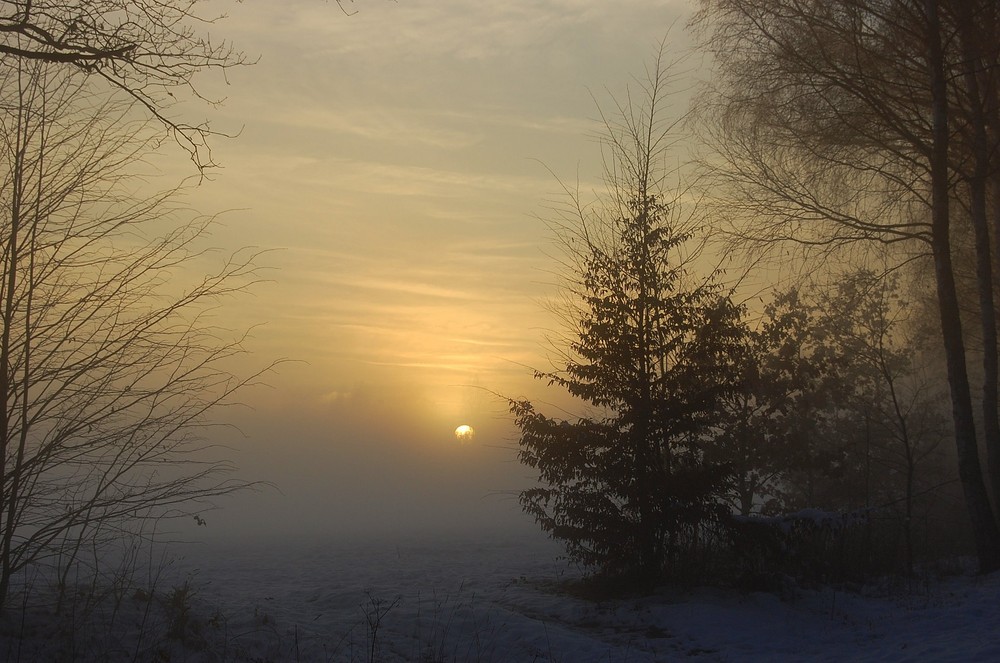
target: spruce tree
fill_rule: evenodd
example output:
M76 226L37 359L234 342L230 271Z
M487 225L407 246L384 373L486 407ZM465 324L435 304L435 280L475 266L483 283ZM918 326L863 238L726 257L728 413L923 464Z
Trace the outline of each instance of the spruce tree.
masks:
M521 505L553 537L565 543L569 557L604 572L656 582L670 561L694 552L704 529L725 511L720 498L729 474L724 463L708 462L707 451L717 438L721 400L738 387L738 365L745 337L741 310L711 277L698 278L692 269L691 235L682 221L691 217L666 191L665 155L673 128L660 115L668 77L661 58L649 77L640 106L620 105L616 121L605 120L608 194L594 206L572 205L574 212L557 225L557 234L566 253L567 288L576 305L572 310L573 332L559 370L535 374L591 405L592 414L571 421L547 417L526 400L510 403L520 432L520 461L539 472L540 485L521 493Z

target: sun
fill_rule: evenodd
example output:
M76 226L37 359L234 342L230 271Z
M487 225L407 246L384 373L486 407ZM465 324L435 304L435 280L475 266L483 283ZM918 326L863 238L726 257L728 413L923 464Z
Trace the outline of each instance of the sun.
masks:
M467 444L471 442L475 435L475 431L471 426L463 424L457 427L454 432L456 439L462 444Z

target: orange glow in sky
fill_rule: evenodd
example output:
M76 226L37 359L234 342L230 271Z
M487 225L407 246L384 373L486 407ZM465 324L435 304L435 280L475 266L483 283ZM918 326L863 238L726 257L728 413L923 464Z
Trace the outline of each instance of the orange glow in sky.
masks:
M276 521L309 513L332 528L337 518L413 520L384 486L387 482L432 495L442 507L524 487L531 477L516 462L516 440L503 396L553 399L552 391L533 379L531 368L551 368L546 339L561 329L542 303L557 291L544 209L561 191L553 173L587 191L600 186L601 162L594 101L606 90L621 91L643 67L669 30L679 52L689 43L682 26L692 2L652 0L516 0L498 3L445 0L369 1L346 5L357 12L348 17L333 3L304 0L246 3L212 0L228 17L211 26L212 39L228 39L259 63L201 81L203 94L226 101L217 109L185 103L177 112L207 115L214 130L239 136L213 142L213 158L223 166L191 193L189 204L204 214L224 212L211 240L228 251L245 245L274 250L263 257L265 280L249 296L226 301L217 314L228 328L255 327L247 344L251 360L292 359L265 379L269 387L247 391L241 399L253 408L228 414L244 434L228 440L245 475L277 482L281 497L258 497L247 519L270 512ZM439 433L462 421L478 421L470 454L456 454L454 441ZM163 170L191 176L191 166L181 156ZM510 499L499 507L523 517ZM472 438L472 428L456 435L463 443Z

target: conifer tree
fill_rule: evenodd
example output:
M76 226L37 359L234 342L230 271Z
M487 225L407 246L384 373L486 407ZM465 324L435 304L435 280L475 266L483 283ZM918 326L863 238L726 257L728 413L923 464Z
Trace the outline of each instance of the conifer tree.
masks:
M576 303L573 335L560 370L536 374L589 404L597 414L570 421L549 418L525 400L510 403L520 432L520 460L537 471L542 485L522 492L521 504L551 536L564 542L570 557L607 573L656 582L669 562L692 550L702 529L721 515L720 495L728 475L724 465L706 462L706 450L712 443L722 397L737 387L735 369L745 335L740 310L711 278L696 279L691 267L690 237L678 198L666 194L665 154L675 127L661 116L669 77L661 54L644 87L641 106L619 105L616 120L605 120L608 195L594 207L579 206L555 228L566 254L568 290Z

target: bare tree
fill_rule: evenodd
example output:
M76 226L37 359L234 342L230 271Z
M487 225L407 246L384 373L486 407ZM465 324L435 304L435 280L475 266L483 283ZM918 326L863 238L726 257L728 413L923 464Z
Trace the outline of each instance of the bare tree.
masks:
M962 41L957 25L970 18L954 11L964 3L933 0L767 0L704 0L699 19L720 67L721 82L712 98L714 137L725 165L715 170L719 183L729 187L737 214L750 221L739 230L740 238L769 244L789 240L828 251L862 242L905 246L910 256L920 253L933 261L943 345L946 354L959 468L983 572L1000 568L1000 530L982 471L968 367L969 353L964 336L953 254L953 200L966 198L953 184L964 180L973 191L975 214L982 216L982 153L974 147L983 143L985 101L995 97L995 85L989 94L978 93L975 84L994 79L996 66L983 49L958 53ZM983 314L984 368L983 410L988 420L996 417L995 319ZM980 249L980 306L992 308L989 248ZM984 437L991 458L1000 455L1000 427L987 424ZM954 84L970 67L976 70L960 95ZM989 241L976 221L979 245Z
M941 393L933 387L942 381L931 380L918 359L928 344L926 331L908 311L911 304L902 297L898 273L887 275L865 270L843 275L833 292L820 295L823 325L835 342L843 364L851 365L849 406L863 422L862 448L857 450L855 462L864 476L864 504L866 508L886 506L898 507L904 542L903 569L912 573L915 552L914 523L918 495L930 492L928 477L934 473L928 462L936 453L947 429Z
M129 95L170 130L174 137L189 153L199 169L213 164L206 140L213 132L207 123L187 124L167 111L181 91L203 99L194 81L197 72L213 69L225 70L246 63L247 59L228 42L213 40L206 29L220 17L203 13L204 0L154 0L138 2L133 0L1 0L0 5L0 54L5 62L32 60L67 65Z
M201 435L206 413L256 376L237 378L227 368L241 351L241 336L213 324L210 310L225 296L241 291L256 279L252 254L232 255L201 279L189 275L208 271L211 255L200 246L212 219L193 216L180 205L174 190L137 197L136 164L167 138L154 126L135 119L134 102L123 102L119 96L93 92L83 74L41 61L20 60L0 70L0 212L3 216L0 359L0 605L5 603L13 576L31 564L57 563L65 570L84 544L92 551L132 530L134 523L200 512L205 500L247 485L229 478L230 463L213 459Z

